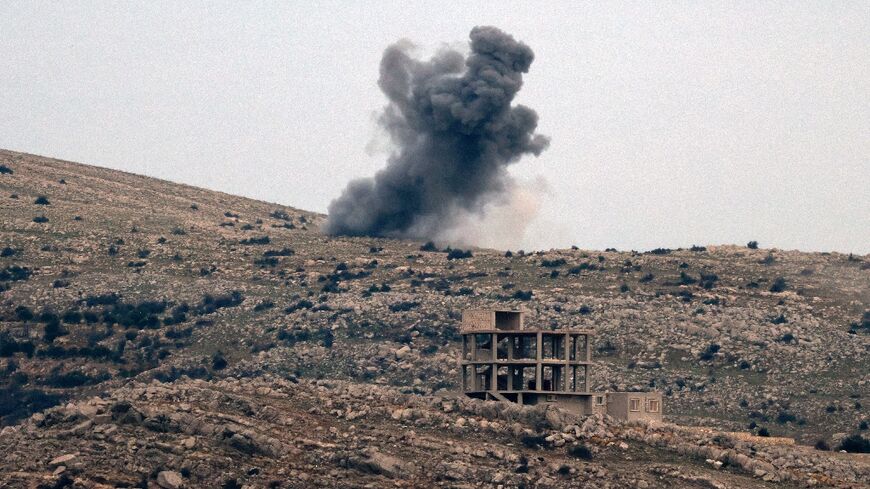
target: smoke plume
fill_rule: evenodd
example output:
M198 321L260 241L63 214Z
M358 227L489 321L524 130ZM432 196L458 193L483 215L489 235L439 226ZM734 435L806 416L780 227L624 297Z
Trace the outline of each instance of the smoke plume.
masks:
M522 83L522 74L527 72L534 58L531 48L495 27L475 27L470 34L470 53L467 58L457 51L444 49L427 61L415 60L410 53L413 47L408 41L402 41L387 48L381 60L379 86L390 102L378 120L388 134L395 149L386 166L373 177L355 180L329 206L329 216L324 229L328 234L426 238L437 238L467 220L469 215L481 216L490 201L508 194L513 185L506 168L526 154L539 155L548 145L548 137L534 134L538 114L523 105L510 106Z

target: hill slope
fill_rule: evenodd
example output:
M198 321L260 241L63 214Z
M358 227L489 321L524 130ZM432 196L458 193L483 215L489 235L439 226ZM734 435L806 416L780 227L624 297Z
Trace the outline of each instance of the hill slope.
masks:
M458 318L463 308L524 303L534 323L595 328L598 366L593 378L594 390L658 389L664 392L667 420L735 432L754 426L810 444L821 438L833 444L867 420L870 373L870 258L724 246L644 253L571 249L532 253L472 250L473 257L454 259L443 251L422 251L420 242L366 238L331 238L318 233L323 215L115 171L0 150L0 215L0 290L0 355L0 414L3 424L2 451L19 454L0 463L0 478L24 486L57 481L127 485L170 478L184 469L184 484L207 487L226 480L291 487L362 485L393 477L398 485L461 485L465 483L580 485L594 481L616 487L646 485L746 486L812 480L849 485L868 474L866 459L731 439L677 428L628 427L605 420L577 420L543 409L521 409L455 398ZM564 450L579 440L593 451L592 462L570 457ZM723 471L703 460L723 459ZM65 454L74 458L52 464L52 457Z

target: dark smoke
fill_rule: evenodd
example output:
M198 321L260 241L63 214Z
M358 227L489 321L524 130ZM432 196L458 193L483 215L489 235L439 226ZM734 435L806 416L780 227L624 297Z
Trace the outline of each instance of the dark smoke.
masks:
M387 48L381 60L379 86L390 101L379 119L396 147L386 166L373 177L351 181L342 195L330 204L325 230L328 234L431 238L451 227L461 213L479 213L490 199L504 190L509 183L506 167L527 153L538 155L548 146L549 138L534 134L538 116L531 108L510 104L522 85L522 73L527 72L534 57L530 48L495 27L476 27L470 32L471 52L467 58L457 51L443 50L428 61L418 61L409 55L410 43L401 42Z

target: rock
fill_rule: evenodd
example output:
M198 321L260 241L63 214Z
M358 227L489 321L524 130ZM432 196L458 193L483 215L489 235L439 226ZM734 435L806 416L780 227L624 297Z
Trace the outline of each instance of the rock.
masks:
M183 486L183 480L181 474L177 472L171 471L163 471L158 474L156 481L158 485L162 488L167 489L177 489Z
M410 469L406 463L395 457L381 452L374 448L368 448L363 451L360 457L351 457L348 464L360 471L383 475L390 478L399 478L407 475Z
M77 454L65 454L55 458L49 462L49 466L56 467L61 465L65 465L77 458Z
M402 360L404 358L409 354L410 354L411 350L410 346L406 345L401 348L397 349L394 353L396 357L398 360Z

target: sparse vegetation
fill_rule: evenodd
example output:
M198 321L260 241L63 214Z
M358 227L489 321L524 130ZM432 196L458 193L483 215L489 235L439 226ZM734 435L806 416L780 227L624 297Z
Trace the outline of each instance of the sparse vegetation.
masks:
M770 292L779 293L785 291L788 287L786 282L784 278L778 276L774 281L770 288Z

